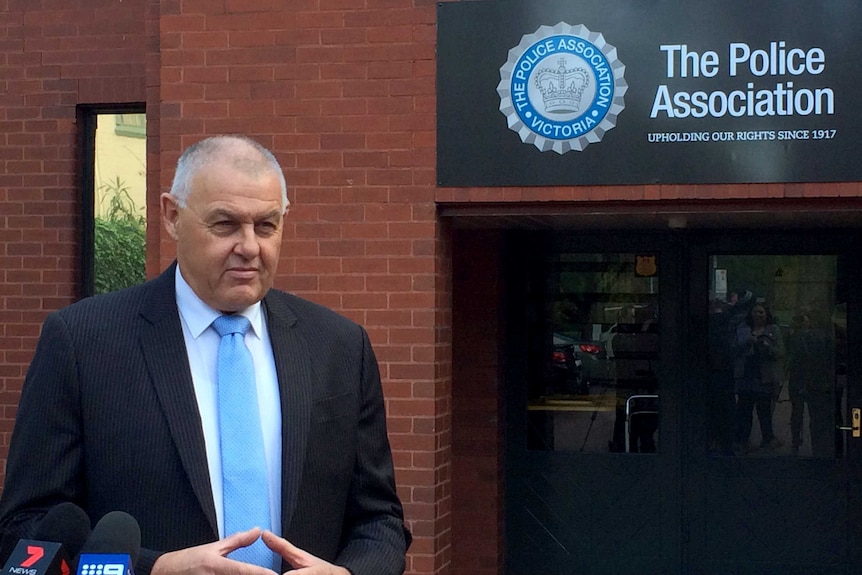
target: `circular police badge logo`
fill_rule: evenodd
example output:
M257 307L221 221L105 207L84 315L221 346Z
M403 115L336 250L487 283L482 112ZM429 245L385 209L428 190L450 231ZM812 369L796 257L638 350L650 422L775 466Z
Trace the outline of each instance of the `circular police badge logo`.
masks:
M581 151L589 144L600 142L605 133L616 125L616 118L624 108L624 95L628 87L624 77L625 66L618 60L615 47L606 43L601 33L592 32L582 25L572 26L560 21L556 26L542 26L534 33L523 36L518 46L509 50L508 60L500 69L500 82L496 88L500 98L500 110L507 118L508 127L519 134L522 142L534 144L541 152L552 150L561 155L572 150Z

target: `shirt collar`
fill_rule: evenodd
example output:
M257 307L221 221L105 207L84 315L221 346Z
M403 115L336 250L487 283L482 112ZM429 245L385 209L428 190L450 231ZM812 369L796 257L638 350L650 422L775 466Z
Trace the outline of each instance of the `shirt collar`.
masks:
M194 291L185 280L178 265L176 266L175 283L176 298L179 311L193 338L197 339L212 323L215 319L224 314L206 304ZM261 303L257 302L238 313L249 319L253 332L257 338L261 337L263 327L262 322Z

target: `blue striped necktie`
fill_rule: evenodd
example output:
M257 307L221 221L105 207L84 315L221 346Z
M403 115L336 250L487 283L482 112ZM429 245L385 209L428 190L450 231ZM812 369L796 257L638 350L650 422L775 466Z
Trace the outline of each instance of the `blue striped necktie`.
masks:
M222 315L211 324L221 337L218 353L217 372L218 400L218 414L222 465L224 528L225 536L257 526L263 529L270 529L270 511L265 459L252 356L245 344L244 337L250 326L249 319L240 315ZM239 549L229 554L229 558L273 569L273 554L260 539L251 546Z

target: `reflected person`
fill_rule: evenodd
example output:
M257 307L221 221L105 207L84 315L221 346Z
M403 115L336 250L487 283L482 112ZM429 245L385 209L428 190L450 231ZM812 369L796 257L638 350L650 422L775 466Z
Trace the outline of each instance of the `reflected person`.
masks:
M753 410L757 414L761 435L760 448L773 449L780 447L783 443L774 435L773 422L773 413L782 378L782 359L784 355L784 345L781 331L764 303L756 303L749 311L744 322L737 328L735 346L736 362L735 373L737 393L736 426L736 450L743 454L749 452Z
M735 334L732 328L732 317L735 298L730 298L726 301L713 297L710 302L708 325L709 337L709 363L710 373L708 381L707 414L708 449L711 454L732 455L734 428L735 397L734 388L734 362L733 351Z
M797 453L803 444L803 423L806 404L808 408L812 455L819 457L829 457L834 455L834 412L835 346L833 336L822 318L817 318L808 308L802 308L793 316L792 331L787 338L788 391L791 404L790 422L793 453Z

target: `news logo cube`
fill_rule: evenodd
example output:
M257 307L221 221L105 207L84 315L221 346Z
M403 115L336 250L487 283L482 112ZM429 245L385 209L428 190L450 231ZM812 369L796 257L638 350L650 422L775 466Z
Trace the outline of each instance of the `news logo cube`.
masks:
M94 553L92 554L82 554L79 559L77 575L133 575L133 570L129 555L123 554L116 554Z
M69 563L65 552L60 543L31 540L20 540L4 566L2 575L71 575Z

